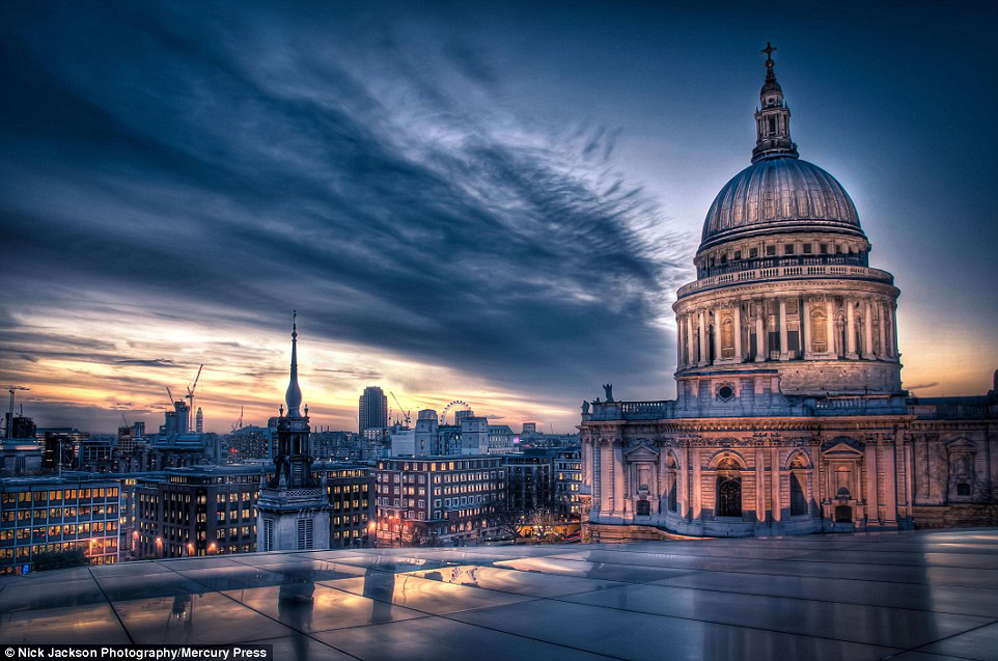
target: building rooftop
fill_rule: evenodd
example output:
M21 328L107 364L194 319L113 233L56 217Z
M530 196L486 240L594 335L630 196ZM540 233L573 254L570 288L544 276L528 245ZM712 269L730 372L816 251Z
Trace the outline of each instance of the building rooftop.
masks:
M944 661L949 658L995 659L998 648L998 529L978 529L756 539L655 542L609 545L356 550L270 553L138 562L48 572L0 580L0 643L273 643L276 659L572 659L895 659L899 661Z

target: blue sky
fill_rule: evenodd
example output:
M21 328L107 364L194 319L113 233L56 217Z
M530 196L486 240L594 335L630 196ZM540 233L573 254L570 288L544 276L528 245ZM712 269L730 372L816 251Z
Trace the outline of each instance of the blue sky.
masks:
M754 140L752 114L765 72L759 49L771 40L801 156L833 173L852 195L873 246L872 265L892 271L902 292L899 313L905 384L923 395L983 392L997 364L996 242L995 13L981 5L771 4L566 3L543 7L513 3L246 3L236 11L227 3L10 3L2 7L4 104L0 110L0 218L8 245L0 322L1 378L32 387L25 408L42 424L111 429L125 416L157 421L165 402L165 385L179 391L205 362L200 389L209 429L225 431L244 403L251 421L270 415L283 393L290 309L299 309L304 392L317 424L349 429L364 385L383 384L413 410L458 399L517 428L526 419L566 432L578 421L578 403L612 381L619 397L656 400L673 395L674 343L670 305L677 287L693 277L692 260L704 214L717 190L747 163Z

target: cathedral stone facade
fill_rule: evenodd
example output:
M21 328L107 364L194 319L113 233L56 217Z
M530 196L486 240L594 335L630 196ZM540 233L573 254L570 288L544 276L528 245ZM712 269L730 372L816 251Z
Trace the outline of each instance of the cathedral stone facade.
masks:
M674 308L677 325L677 399L668 401L616 402L608 385L605 400L584 403L582 419L583 473L590 539L607 541L661 536L662 532L701 536L736 536L889 529L976 523L998 495L998 381L985 397L915 398L902 389L896 315L899 292L890 273L869 266L870 245L853 202L836 178L800 157L790 134L790 115L767 47L766 76L755 117L758 140L749 166L722 188L707 214L695 263L698 279L680 288Z

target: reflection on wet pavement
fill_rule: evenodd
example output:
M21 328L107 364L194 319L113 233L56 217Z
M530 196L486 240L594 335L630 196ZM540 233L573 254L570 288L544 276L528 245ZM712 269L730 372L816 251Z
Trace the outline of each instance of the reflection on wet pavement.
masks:
M787 538L522 547L371 549L252 554L141 562L59 571L0 580L0 643L171 643L214 644L256 641L274 645L276 659L437 659L446 658L657 659L752 658L938 660L951 658L998 659L998 532L990 530L859 534Z

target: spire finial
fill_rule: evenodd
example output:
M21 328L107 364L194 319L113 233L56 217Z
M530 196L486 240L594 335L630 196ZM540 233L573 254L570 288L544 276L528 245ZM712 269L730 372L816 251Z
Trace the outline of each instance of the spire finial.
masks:
M292 350L290 370L290 379L286 394L286 401L288 409L288 417L296 417L300 416L299 408L302 401L302 394L298 382L297 357L297 334L296 321L297 313L294 309L293 315Z
M767 44L766 48L761 50L760 52L767 55L766 65L767 71L766 80L768 81L775 80L775 75L773 70L774 64L771 54L778 49L770 44L767 40Z

